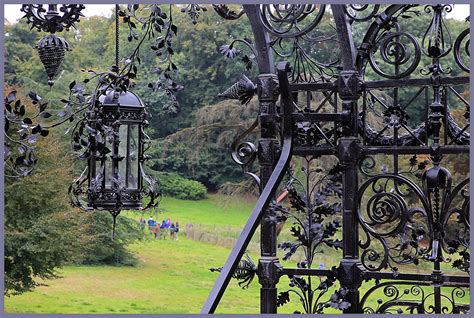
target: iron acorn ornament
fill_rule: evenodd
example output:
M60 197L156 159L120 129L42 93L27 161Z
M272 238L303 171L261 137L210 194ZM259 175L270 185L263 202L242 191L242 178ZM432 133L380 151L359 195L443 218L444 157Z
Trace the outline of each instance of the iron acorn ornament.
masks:
M248 104L256 92L256 88L255 84L243 74L240 75L239 81L235 83L230 87L226 90L217 96L220 97L230 99L238 99L242 105Z
M48 84L50 87L54 85L54 79L59 73L60 68L64 59L65 52L70 50L68 42L65 39L54 34L51 34L44 37L36 44L35 49L37 49L39 57L44 67L48 77Z
M62 63L64 59L65 52L70 50L68 42L63 38L57 36L56 33L64 31L69 31L71 27L76 28L75 23L80 21L80 17L84 16L81 11L85 9L84 4L63 4L59 6L58 4L48 4L47 8L42 4L23 4L20 11L26 14L21 18L26 20L26 23L31 25L31 30L35 29L39 32L49 32L50 34L44 37L37 43L35 47L38 51L39 56L48 76L48 84L51 88L54 83L54 79L58 74Z

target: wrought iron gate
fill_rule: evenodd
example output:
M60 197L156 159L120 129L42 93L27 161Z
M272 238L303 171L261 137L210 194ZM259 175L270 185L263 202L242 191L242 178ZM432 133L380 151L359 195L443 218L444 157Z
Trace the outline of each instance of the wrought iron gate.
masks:
M444 15L452 9L449 5L417 6L413 5L244 5L239 13L224 5L213 5L216 12L229 21L245 15L250 20L255 40L241 40L254 53L259 72L256 90L260 107L257 124L235 140L233 156L260 185L261 194L201 313L214 312L232 276L243 278L255 272L261 285L261 313L272 313L291 300L301 300L303 313L321 313L332 307L348 313L461 313L469 311L469 179L455 171L455 162L468 162L469 142L469 24L458 34L453 34ZM241 260L249 241L260 224L261 256L256 267L240 265L249 263ZM323 246L341 251L341 258L330 268L315 266ZM244 78L225 95L247 101L255 88ZM284 260L299 253L300 260L295 268L282 267L277 256L278 245L284 252ZM292 240L277 244L278 233L283 223L290 224ZM245 140L246 134L258 127L260 134L257 147ZM289 196L289 207L275 198L278 190ZM257 157L260 172L258 177L248 168ZM333 35L325 35L322 20L334 26ZM231 44L223 48L224 54L235 50ZM451 274L450 267L457 269L460 275ZM327 54L327 47L334 47L332 54ZM317 59L322 57L330 59L323 63ZM283 280L289 281L289 288L283 285Z

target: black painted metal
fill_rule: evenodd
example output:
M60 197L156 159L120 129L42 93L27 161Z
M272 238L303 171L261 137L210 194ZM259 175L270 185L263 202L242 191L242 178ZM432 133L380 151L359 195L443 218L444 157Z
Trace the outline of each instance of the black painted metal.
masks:
M289 95L282 92L282 119L283 123L282 128L282 142L281 153L272 173L269 178L243 230L221 272L206 302L200 313L213 313L215 310L240 260L263 216L264 212L270 204L277 187L283 178L291 158L293 143L293 136L292 132L293 128L291 119L292 109L292 104ZM279 69L280 74L286 72L286 64ZM271 267L275 264L270 264L268 271L272 271ZM274 277L278 273L272 273ZM272 280L272 277L267 278Z
M52 86L54 83L53 79L59 74L59 70L64 58L65 52L70 50L68 42L63 38L59 37L55 33L70 29L71 27L75 28L75 23L79 22L82 15L81 11L86 7L82 4L63 4L58 12L58 4L49 4L47 9L43 8L43 4L24 4L20 10L25 13L26 22L31 25L31 29L35 28L39 31L50 32L51 34L41 39L35 47L38 51L39 57L45 68L48 78L48 85Z
M83 143L88 144L88 150L82 159L87 159L87 166L79 177L70 185L69 194L72 205L87 211L94 210L105 210L110 212L113 218L113 228L112 237L115 236L116 218L123 209L143 210L156 207L161 196L157 181L145 172L144 164L150 157L144 154L150 145L150 138L145 132L148 122L149 115L147 107L137 95L118 83L118 77L114 77L114 82L107 85L99 82L93 95L91 104L82 121L76 124L73 134L73 140L75 144ZM115 5L115 34L116 48L114 69L119 70L119 5ZM85 130L89 133L87 140L82 136Z
M251 24L255 39L253 46L259 68L257 88L260 110L257 121L233 143L233 159L244 168L258 157L260 166L260 177L247 171L263 189L253 212L201 312L213 314L259 222L261 226L261 255L257 269L261 290L261 313L274 313L294 297L302 303L304 313L322 313L329 307L349 313L469 313L466 290L469 286L469 208L468 179L456 181L444 164L444 155L469 153L469 121L461 122L453 116L449 106L454 101L465 108L465 118L469 117L469 104L456 87L468 84L468 28L453 38L445 22L443 12L452 10L449 5L390 5L330 5L295 5L244 5L238 14L222 4L213 7L224 19L235 20L246 14ZM304 256L297 268L286 268L280 262L277 252L279 226L294 220L292 232L297 242L281 242L285 260L301 249ZM339 265L329 269L313 267L319 245L342 250ZM338 48L338 60L322 63L310 51L329 41ZM272 200L286 172L289 182L283 187L290 200L290 210ZM404 29L404 19L419 19L425 32L421 40ZM406 108L420 107L420 122L415 128L408 124ZM369 22L361 43L355 43L353 31L358 22ZM334 21L335 35L323 36L319 32L320 22ZM313 164L319 157L338 162L325 173ZM259 147L243 140L255 128L260 127ZM290 164L292 156L303 161L303 181ZM417 265L431 263L432 272L413 273L408 264ZM377 169L376 155L385 155L392 167ZM458 268L456 275L442 273L441 266L444 262ZM278 65L277 78L273 73L273 52L278 58L291 61ZM280 289L282 275L290 279L290 289ZM460 69L455 73L444 65L449 58ZM404 89L415 89L412 96L401 98ZM411 156L408 171L402 162ZM419 155L430 158L424 162Z

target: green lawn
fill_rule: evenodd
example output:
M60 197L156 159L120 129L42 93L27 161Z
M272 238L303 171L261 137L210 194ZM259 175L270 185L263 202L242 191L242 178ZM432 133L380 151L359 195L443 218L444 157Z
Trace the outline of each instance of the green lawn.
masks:
M220 247L192 241L182 237L177 241L159 241L149 240L131 247L139 255L140 265L136 267L86 266L66 266L61 272L63 278L48 282L49 286L39 287L36 291L5 299L5 311L11 313L198 313L208 294L218 274L210 272L207 268L221 265L228 256L229 250ZM219 312L258 312L258 287L255 283L247 291L241 291L233 281L219 308Z
M158 218L160 221L168 217L173 221L178 221L183 228L187 223L196 224L204 224L220 226L236 226L240 227L244 225L254 206L256 200L246 199L235 199L231 197L223 195L209 195L206 199L197 201L187 200L181 200L169 197L164 197L160 203L157 210ZM156 215L152 212L138 212L126 211L123 215L136 218L140 218L141 215L146 218Z
M222 266L228 256L230 249L202 242L190 241L182 234L178 241L148 239L129 247L139 256L139 265L135 267L89 266L66 266L61 271L62 278L47 282L48 286L39 287L35 291L12 297L5 298L5 312L14 313L198 313L205 301L218 275L209 271L208 268ZM187 223L201 224L203 228L224 229L221 233L229 232L227 236L234 236L247 220L254 203L250 200L212 195L208 199L200 201L187 201L170 198L164 198L160 205L162 212L158 212L158 220L169 217L180 222L183 231ZM256 278L247 290L241 290L233 279L218 308L217 313L259 313L259 285ZM325 262L326 266L337 263L341 257L338 251L327 250L317 257L316 263ZM279 313L291 313L295 310L301 310L298 300L294 297L292 302L279 309ZM123 212L124 216L139 219L140 215L148 218L151 213ZM382 289L373 294L369 303L376 308L376 299L382 296ZM282 278L279 287L280 291L288 288L288 278ZM284 262L287 267L294 267L297 259L291 262ZM374 283L366 283L361 290L368 290ZM255 253L250 254L255 262L259 256ZM469 295L467 292L462 301L468 302ZM444 293L451 293L448 288ZM327 312L339 313L333 310ZM316 283L318 278L313 278Z

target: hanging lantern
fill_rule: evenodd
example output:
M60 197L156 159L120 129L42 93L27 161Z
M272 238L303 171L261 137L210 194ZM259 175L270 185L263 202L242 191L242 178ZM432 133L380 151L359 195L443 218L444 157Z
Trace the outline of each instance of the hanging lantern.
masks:
M98 108L89 112L84 123L78 127L86 127L88 139L87 154L87 166L79 178L72 183L69 189L71 204L84 210L106 210L112 214L114 223L113 228L113 238L115 234L115 219L122 210L143 210L156 207L161 196L155 179L147 175L144 169L145 161L151 158L144 153L149 148L150 140L144 130L148 123L147 119L148 113L144 104L138 96L131 91L123 92L111 91L98 98ZM82 134L81 142L85 139L86 134Z
M97 128L98 124L108 127L113 131L109 131L104 135L106 152L96 149L95 153L91 153L88 163L88 206L93 209L101 209L118 212L122 209L129 209L138 210L143 208L142 200L144 196L151 195L150 204L154 204L154 200L157 195L155 183L144 173L143 166L144 162L147 158L144 154L147 138L143 128L148 125L146 108L138 96L130 91L124 92L111 91L107 95L100 98L100 109L97 115L89 120L92 128ZM148 188L144 189L144 178Z
M63 38L59 37L54 34L49 35L44 37L39 41L35 47L37 50L41 61L46 71L48 78L48 85L51 87L54 83L53 78L57 76L59 72L60 68L65 56L65 52L70 50L68 42Z
M121 85L117 81L118 76L114 75L113 81L106 86L103 82L97 86L85 117L76 125L73 131L73 147L76 151L85 150L78 158L87 159L87 166L79 177L71 185L69 189L71 204L84 210L106 210L112 214L114 223L112 238L115 234L115 220L122 209L137 210L143 210L156 207L161 196L157 182L145 173L144 166L145 161L151 157L144 154L150 145L150 139L146 134L144 130L148 123L147 119L148 113L146 106L137 95L126 89L127 85ZM119 8L116 4L116 51L115 70L119 70L119 33L118 14Z

